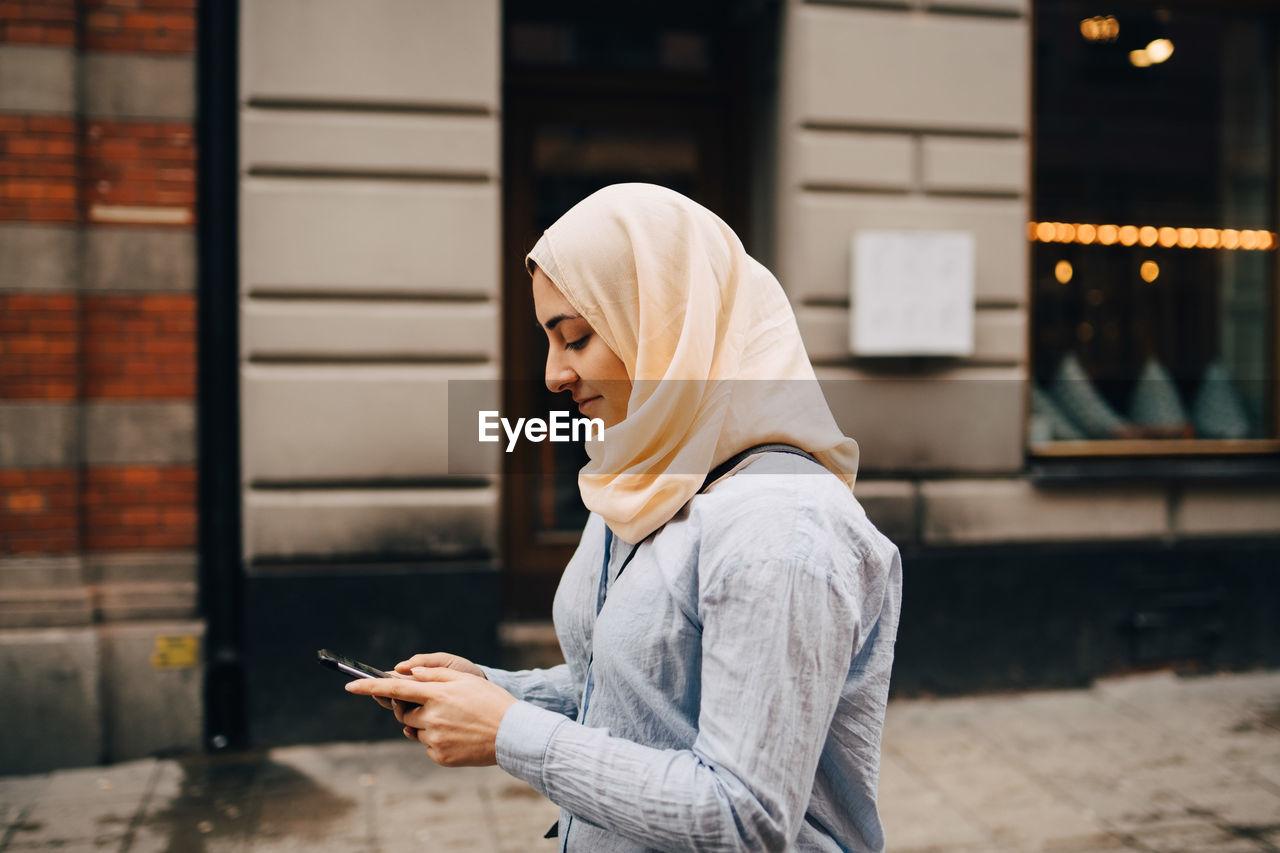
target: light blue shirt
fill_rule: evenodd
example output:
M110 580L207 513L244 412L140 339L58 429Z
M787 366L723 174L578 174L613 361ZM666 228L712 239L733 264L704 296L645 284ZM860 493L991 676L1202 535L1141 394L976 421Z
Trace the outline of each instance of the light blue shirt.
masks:
M486 668L485 675L520 699L505 715L497 736L497 763L559 805L562 851L881 851L885 843L876 805L881 736L900 604L901 566L897 548L875 529L843 483L813 462L791 454L765 453L750 458L687 505L639 549L620 578L617 573L633 547L611 535L600 517L592 515L557 590L553 614L566 665L514 673ZM596 616L607 549L608 595Z

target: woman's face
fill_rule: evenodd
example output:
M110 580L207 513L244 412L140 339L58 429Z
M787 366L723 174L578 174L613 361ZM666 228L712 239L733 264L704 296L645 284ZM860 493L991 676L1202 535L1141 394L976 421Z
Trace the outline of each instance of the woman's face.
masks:
M632 386L625 365L564 297L539 267L533 273L532 288L537 321L547 336L548 344L545 379L548 389L554 393L569 392L583 416L601 419L606 428L614 426L625 418Z

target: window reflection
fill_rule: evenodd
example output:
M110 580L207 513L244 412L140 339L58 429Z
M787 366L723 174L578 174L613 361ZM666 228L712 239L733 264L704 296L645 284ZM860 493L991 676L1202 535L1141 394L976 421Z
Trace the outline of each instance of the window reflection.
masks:
M1107 23L1093 4L1064 0L1041 0L1036 17L1036 148L1034 221L1027 226L1033 254L1033 393L1030 438L1033 448L1065 441L1201 439L1233 440L1275 438L1275 306L1276 246L1275 149L1276 14L1231 10L1228 4L1207 3L1163 9L1136 2L1110 4Z

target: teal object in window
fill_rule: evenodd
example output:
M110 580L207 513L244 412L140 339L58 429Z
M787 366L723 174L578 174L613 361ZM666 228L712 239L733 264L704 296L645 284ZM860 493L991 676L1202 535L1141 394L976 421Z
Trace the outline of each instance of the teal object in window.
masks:
M1071 352L1063 357L1049 390L1053 400L1064 413L1091 439L1107 439L1120 437L1129 425L1098 392L1085 372L1077 357Z
M1239 394L1225 366L1219 361L1213 361L1206 370L1193 402L1191 418L1198 437L1221 439L1242 439L1252 437L1249 417Z
M1144 426L1166 428L1185 428L1190 421L1180 398L1176 387L1167 370L1155 358L1148 358L1137 380L1130 400L1130 416L1133 422Z

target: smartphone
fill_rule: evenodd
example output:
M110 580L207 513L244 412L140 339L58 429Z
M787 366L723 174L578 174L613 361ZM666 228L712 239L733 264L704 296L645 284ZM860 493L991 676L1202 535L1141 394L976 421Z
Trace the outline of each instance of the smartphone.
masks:
M317 653L318 661L323 665L346 675L351 679L397 677L396 673L383 671L375 667L338 655L322 648Z

